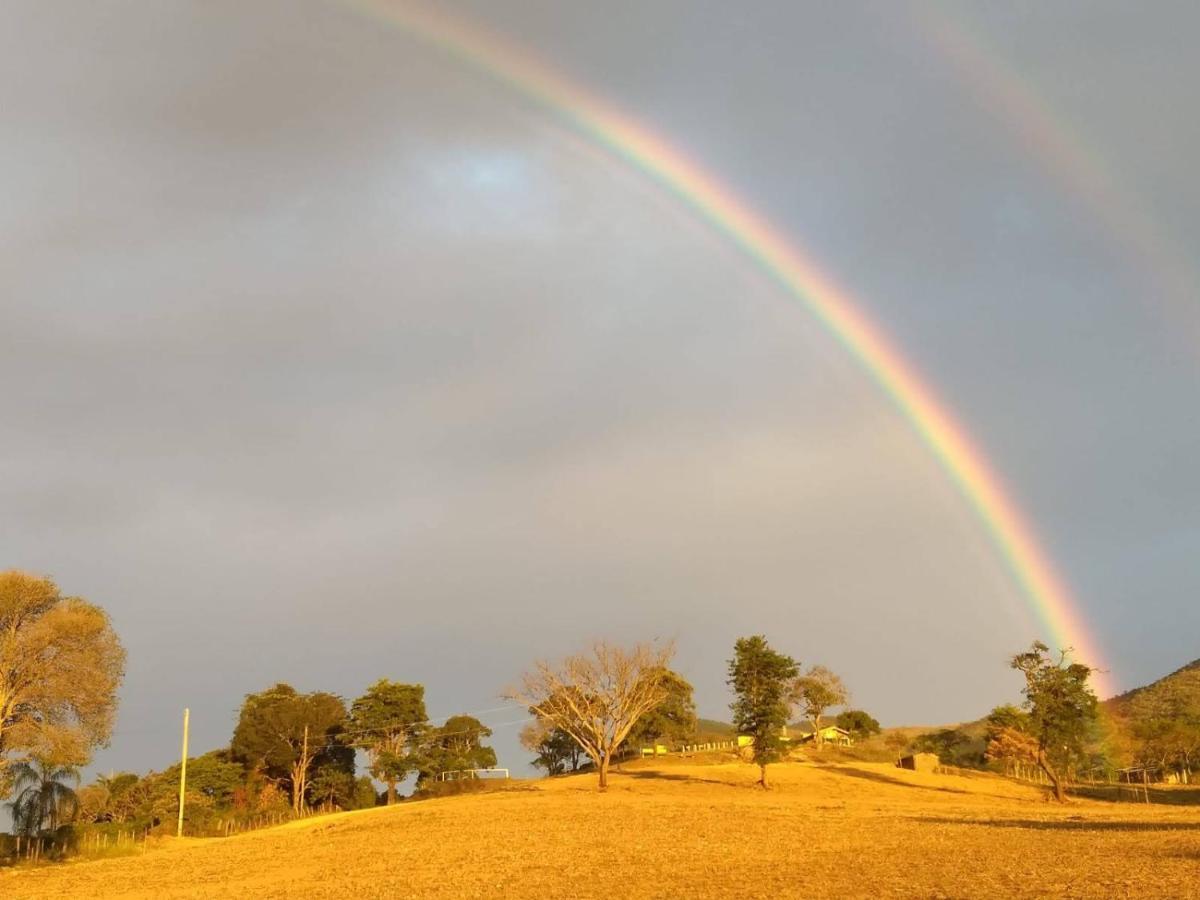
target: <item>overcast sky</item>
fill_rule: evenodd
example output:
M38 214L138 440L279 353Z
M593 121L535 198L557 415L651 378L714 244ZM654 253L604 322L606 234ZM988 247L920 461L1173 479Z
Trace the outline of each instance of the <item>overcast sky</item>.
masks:
M978 521L895 408L822 327L685 207L575 133L560 116L382 22L327 0L0 0L0 403L0 564L43 572L109 610L130 655L118 730L98 767L163 768L177 752L179 713L190 705L197 751L227 743L242 695L281 680L354 697L379 676L424 683L433 717L498 707L497 695L533 658L573 651L589 638L674 638L703 715L727 716L724 665L736 637L761 631L780 649L843 673L859 704L889 725L973 719L1018 690L1004 659L1040 634L1017 587ZM990 458L1075 593L1118 687L1132 687L1200 656L1200 302L1200 196L1195 3L961 4L479 1L454 5L684 148L836 276L928 379ZM1106 182L1096 200L1031 142L1007 97L1025 97ZM482 716L497 725L502 764L522 765L512 709ZM975 47L987 65L973 73L945 50L948 35Z

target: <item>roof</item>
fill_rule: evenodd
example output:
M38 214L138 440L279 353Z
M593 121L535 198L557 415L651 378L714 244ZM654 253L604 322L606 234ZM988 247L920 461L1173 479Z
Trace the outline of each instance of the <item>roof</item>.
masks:
M838 726L830 724L831 725L822 725L819 730L822 732L835 731L843 735L850 736L851 732ZM810 723L806 722L795 726L789 726L789 728L795 728L800 734L805 735L811 734L815 731Z

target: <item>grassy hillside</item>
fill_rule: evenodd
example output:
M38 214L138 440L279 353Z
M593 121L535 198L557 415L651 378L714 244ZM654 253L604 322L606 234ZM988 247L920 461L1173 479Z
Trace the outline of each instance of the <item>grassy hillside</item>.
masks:
M1200 659L1152 683L1107 700L1100 706L1104 714L1103 728L1106 743L1117 763L1123 765L1148 761L1175 767L1181 767L1180 746L1191 746L1193 765L1195 756L1200 750ZM1174 736L1148 741L1149 734L1163 734L1163 726L1168 723L1167 730L1175 729Z
M0 896L34 900L96 897L149 898L522 897L637 898L717 896L745 898L796 896L798 883L817 887L821 896L1083 897L1192 896L1200 853L1200 817L1196 808L1078 801L1063 807L1046 803L1040 791L982 773L967 777L905 772L885 764L784 764L773 767L774 791L754 788L755 769L741 764L697 765L659 762L627 765L607 794L596 793L592 775L510 784L508 789L325 817L232 838L171 842L137 857L0 873Z
M1132 718L1149 715L1154 711L1178 703L1200 710L1200 658L1149 685L1143 686L1104 701L1103 706L1110 712L1122 718Z

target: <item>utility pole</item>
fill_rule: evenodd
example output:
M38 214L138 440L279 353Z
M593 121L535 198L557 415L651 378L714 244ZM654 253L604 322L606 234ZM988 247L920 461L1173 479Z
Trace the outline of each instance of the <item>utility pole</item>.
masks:
M185 708L183 718L183 730L181 760L181 770L179 796L179 810L177 828L177 837L182 837L184 814L184 805L188 751L189 708Z
M302 816L304 811L304 797L306 788L308 767L308 736L309 728L306 723L304 730L302 758L303 767L298 797L298 808L297 812Z

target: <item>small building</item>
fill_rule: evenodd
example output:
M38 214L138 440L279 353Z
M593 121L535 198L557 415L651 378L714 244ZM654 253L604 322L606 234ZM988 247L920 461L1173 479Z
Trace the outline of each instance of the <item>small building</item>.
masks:
M834 725L828 725L815 731L808 725L807 730L803 731L797 739L802 743L814 742L823 743L839 746L852 746L853 738L849 731Z
M934 772L940 765L940 760L936 753L915 753L900 758L897 763L897 767L913 771L921 771Z

